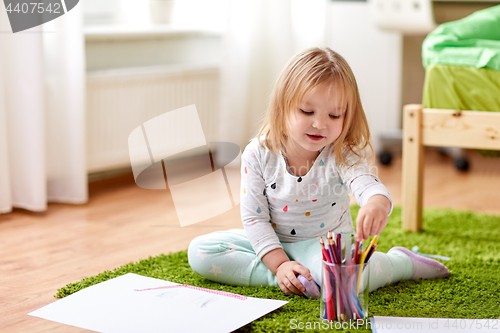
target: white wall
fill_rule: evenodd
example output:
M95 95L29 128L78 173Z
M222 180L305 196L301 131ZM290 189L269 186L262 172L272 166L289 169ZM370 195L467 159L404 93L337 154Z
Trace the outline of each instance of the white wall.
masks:
M326 41L328 46L343 56L349 63L356 77L362 101L370 126L375 151L378 152L380 148L379 135L385 130L400 129L401 118L400 102L401 98L402 50L402 35L398 33L383 32L377 28L371 18L369 2L341 2L329 1L326 12Z

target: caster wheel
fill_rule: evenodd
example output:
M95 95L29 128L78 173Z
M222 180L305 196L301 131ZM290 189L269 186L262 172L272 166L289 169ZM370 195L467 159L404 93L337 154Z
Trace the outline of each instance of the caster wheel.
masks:
M379 154L379 160L382 165L390 165L392 161L392 153L385 151L384 151Z
M438 147L437 150L440 155L444 157L450 156L449 155L447 151L446 148L440 147Z
M469 168L469 164L468 160L462 157L459 157L455 159L454 163L457 170L462 171L467 171Z

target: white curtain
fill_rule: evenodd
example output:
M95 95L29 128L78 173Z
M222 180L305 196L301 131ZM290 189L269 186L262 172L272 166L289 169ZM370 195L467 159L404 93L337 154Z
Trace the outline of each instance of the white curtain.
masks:
M237 143L243 149L259 128L261 119L266 109L273 85L286 62L297 52L308 47L316 46L325 47L325 34L326 0L229 0L228 22L224 42L222 68L220 140Z
M47 210L47 202L85 203L88 198L85 153L85 67L82 5L81 3L64 15L40 26L16 33L12 33L4 6L0 4L0 204L0 213L10 212L15 207L36 211Z

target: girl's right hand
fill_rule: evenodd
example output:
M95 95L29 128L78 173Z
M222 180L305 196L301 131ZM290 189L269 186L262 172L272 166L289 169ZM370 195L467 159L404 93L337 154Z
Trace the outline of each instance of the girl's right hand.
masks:
M300 274L307 278L310 282L313 278L309 269L296 261L286 261L278 266L276 273L277 281L279 286L284 293L288 295L294 294L301 295L305 291L305 287L299 282L296 276L298 274Z

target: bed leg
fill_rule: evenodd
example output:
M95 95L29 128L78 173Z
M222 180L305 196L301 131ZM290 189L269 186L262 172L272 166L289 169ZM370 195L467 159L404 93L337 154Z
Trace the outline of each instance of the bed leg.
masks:
M422 143L422 105L409 104L404 106L403 115L403 140L402 163L402 229L414 232L422 230L422 210L423 188L424 147Z

